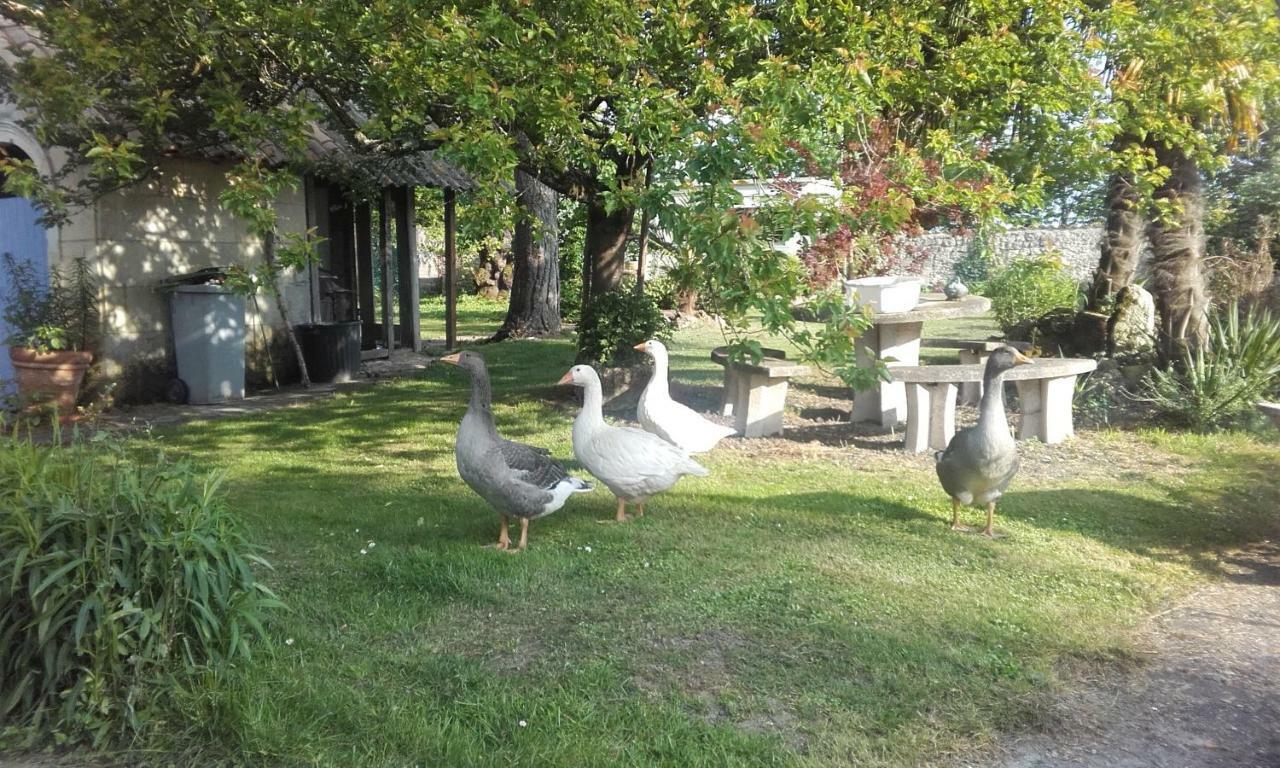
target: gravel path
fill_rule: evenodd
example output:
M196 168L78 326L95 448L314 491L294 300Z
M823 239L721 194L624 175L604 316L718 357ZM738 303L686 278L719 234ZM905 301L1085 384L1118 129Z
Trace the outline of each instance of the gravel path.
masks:
M1040 734L1008 744L1005 757L966 764L1010 768L1280 768L1280 542L1264 542L1225 560L1226 577L1152 620L1143 638L1149 661L1132 674L1068 695L1062 703L1059 721L1069 725L1058 732Z

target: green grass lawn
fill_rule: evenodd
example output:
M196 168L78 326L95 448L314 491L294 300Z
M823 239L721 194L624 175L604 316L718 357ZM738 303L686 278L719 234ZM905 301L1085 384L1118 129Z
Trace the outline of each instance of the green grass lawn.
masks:
M178 739L207 764L219 750L249 763L277 766L918 765L984 746L1003 733L1042 725L1052 696L1080 667L1113 669L1131 661L1130 633L1145 615L1216 572L1217 552L1266 531L1280 502L1275 474L1280 449L1243 436L1191 437L1154 431L1086 433L1074 443L1034 450L1000 511L1008 538L994 542L948 531L949 505L925 456L786 441L729 441L705 458L710 478L689 478L651 503L646 518L623 526L597 524L614 510L604 488L571 499L564 511L532 525L529 551L513 557L480 546L496 539L497 519L455 476L452 440L468 396L463 374L435 365L420 377L280 412L190 426L164 434L163 441L229 473L231 498L276 567L264 577L291 608L274 616L251 662L184 701L194 724ZM513 341L481 348L492 368L499 430L569 458L573 394L552 386L574 358L570 341ZM718 333L682 332L674 345L673 374L689 385L712 383L720 374L706 356ZM1081 468L1062 469L1067 455Z
M507 310L507 303L505 295L501 300L494 300L472 295L460 295L458 299L458 323L457 334L462 338L489 336L496 332L505 318ZM421 337L429 341L445 339L445 304L443 296L427 296L420 299L421 325Z

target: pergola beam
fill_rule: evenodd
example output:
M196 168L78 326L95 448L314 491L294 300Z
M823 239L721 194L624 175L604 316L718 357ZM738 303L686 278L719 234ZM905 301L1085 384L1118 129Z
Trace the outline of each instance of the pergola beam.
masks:
M444 217L445 239L444 291L446 310L445 326L446 348L452 350L457 346L457 264L456 241L456 194L454 190L446 188L443 193L444 201Z
M413 187L401 187L396 190L396 234L400 308L399 339L401 346L418 351L420 347L420 290L417 272L415 196Z
M382 295L381 299L382 313L382 336L385 348L388 352L394 348L395 334L392 294L392 276L390 250L390 215L393 209L393 202L390 188L384 188L379 198L379 259L382 282Z

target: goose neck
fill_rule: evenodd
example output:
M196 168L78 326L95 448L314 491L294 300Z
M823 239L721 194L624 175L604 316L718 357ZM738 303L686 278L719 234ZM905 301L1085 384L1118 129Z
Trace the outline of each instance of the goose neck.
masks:
M995 372L984 375L984 387L983 394L980 404L980 422L985 425L990 424L997 424L1003 426L1007 424L1004 402L1004 394L1003 389L1004 379L1003 372Z
M668 371L669 367L667 354L664 352L658 352L653 355L653 368L649 388L656 392L664 394L668 394Z
M593 426L603 423L602 403L603 401L601 385L599 381L589 381L583 387L583 405L578 420L585 425Z
M497 434L492 411L492 397L490 380L486 370L471 371L471 394L468 408L468 412L477 417L490 433Z

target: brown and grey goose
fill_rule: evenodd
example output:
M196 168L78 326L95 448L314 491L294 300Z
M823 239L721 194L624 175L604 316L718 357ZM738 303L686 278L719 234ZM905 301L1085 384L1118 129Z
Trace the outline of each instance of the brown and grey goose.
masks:
M993 351L984 370L984 389L978 423L955 434L944 451L936 453L936 470L941 484L952 500L953 513L952 530L970 530L959 523L960 505L985 505L987 512L986 536L994 537L994 515L996 503L1015 476L1019 466L1018 448L1007 423L1004 405L1003 378L1005 372L1019 365L1030 363L1031 359L1009 346L1002 346Z
M551 457L548 451L502 438L497 432L492 411L490 379L483 358L474 352L464 351L440 359L469 372L471 380L471 393L469 405L459 426L455 444L455 455L458 472L466 484L501 515L501 526L497 549L517 553L527 546L529 522L558 511L572 493L591 491L592 485L570 475L562 464ZM519 518L521 529L518 545L512 550L508 530L510 518Z

